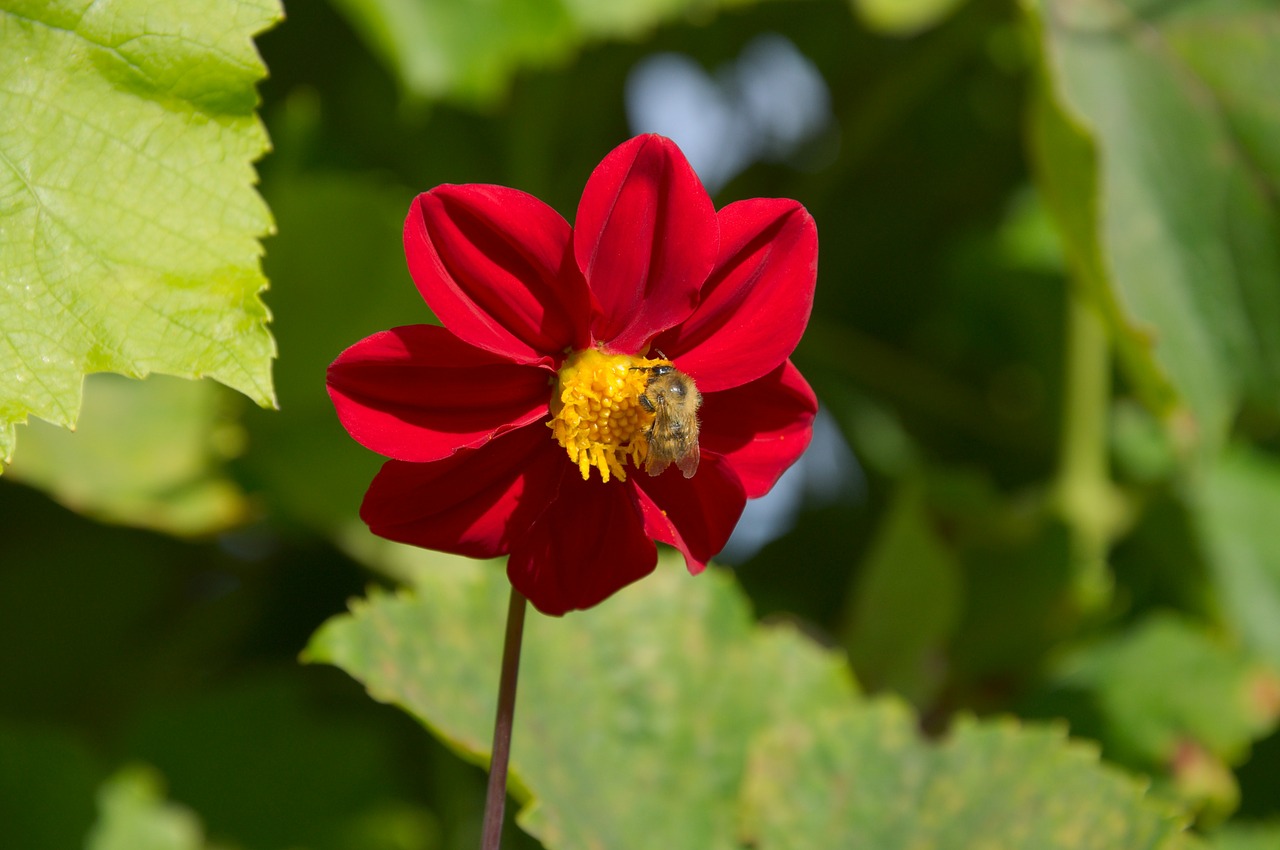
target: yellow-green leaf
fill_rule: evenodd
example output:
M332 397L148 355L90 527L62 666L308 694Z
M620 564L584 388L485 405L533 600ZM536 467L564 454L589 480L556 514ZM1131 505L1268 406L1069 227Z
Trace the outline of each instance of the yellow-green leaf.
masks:
M996 847L1018 850L1190 848L1179 812L1146 798L1142 783L1100 764L1096 752L1068 742L1062 729L964 722L942 745L925 740L909 710L894 701L863 701L852 686L843 660L786 624L756 625L729 574L716 570L690 578L681 565L664 558L657 572L590 611L557 619L530 615L526 632L513 739L512 770L524 806L517 821L549 848L762 848L866 847L878 849ZM484 761L491 737L508 583L496 564L455 563L416 571L413 591L373 594L318 630L306 652L307 660L337 664L363 682L375 698L401 706L468 757Z
M0 0L0 362L0 459L12 457L16 425L32 414L59 425L73 425L80 410L82 377L90 372L111 371L137 377L157 372L192 378L209 376L268 406L274 403L270 369L275 346L265 326L269 316L258 295L267 283L259 270L260 238L273 228L269 212L255 190L254 162L269 146L257 116L255 84L266 73L251 37L282 17L278 0L212 3L201 0L60 0Z

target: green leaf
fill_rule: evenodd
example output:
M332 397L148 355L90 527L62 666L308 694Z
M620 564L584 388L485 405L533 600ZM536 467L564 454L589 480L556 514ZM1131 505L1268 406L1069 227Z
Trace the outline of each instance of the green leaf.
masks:
M869 709L852 707L807 718L794 718L770 731L753 750L746 797L750 846L770 850L824 847L913 848L1078 848L1142 850L1146 848L1193 848L1201 845L1183 832L1176 816L1147 800L1141 783L1099 764L1096 750L1067 741L1064 730L1054 727L1023 728L1011 720L983 723L962 719L937 746L919 737L914 717L894 703L881 703Z
M1215 850L1273 850L1280 845L1280 822L1268 823L1230 823L1212 834L1212 845Z
M214 4L197 0L96 3L91 0L0 0L0 310L0 459L12 457L16 425L32 414L59 425L73 425L79 413L83 375L108 370L136 377L158 372L185 377L212 377L266 406L274 403L270 372L274 348L259 293L267 284L259 269L260 238L272 229L270 214L255 190L252 164L269 146L256 114L255 83L266 73L250 38L282 17L278 0Z
M1255 687L1276 677L1261 664L1213 640L1199 628L1173 615L1157 615L1120 635L1080 651L1062 662L1054 679L1056 686L1090 693L1102 719L1101 739L1113 754L1131 764L1152 768L1172 763L1184 743L1193 743L1229 763L1241 763L1251 742L1274 729L1275 715L1257 702Z
M847 634L842 640L861 679L876 689L891 689L918 705L927 705L942 685L947 643L958 622L963 582L955 556L929 524L920 483L908 481L901 486L867 558L859 571Z
M199 850L205 846L202 828L197 817L187 809L164 801L163 782L158 773L147 767L136 765L119 771L103 785L98 794L99 817L86 842L86 850Z
M957 8L964 0L850 0L855 12L870 29L889 35L905 36L914 34L938 24Z
M518 821L549 848L608 847L653 848L894 847L1123 848L1185 847L1176 815L1144 800L1141 785L1099 765L1095 753L1067 743L1059 730L1014 728L1010 723L963 724L948 742L937 748L919 736L911 713L896 702L860 702L842 661L786 625L753 625L743 598L727 574L716 570L691 579L675 559L664 557L656 573L590 611L556 620L533 615L526 627L511 763L519 795L526 800ZM418 572L414 591L373 592L317 631L303 657L337 665L362 681L376 699L402 706L466 756L482 762L490 740L508 584L494 564L459 564Z
M742 5L754 0L633 0L601 3L596 0L400 0L331 0L395 75L404 90L417 99L444 97L475 104L494 103L506 90L511 77L522 66L545 66L566 60L589 41L604 38L637 38L662 22L688 17L702 17L718 6Z
M452 95L462 100L481 102L493 100L505 87L509 76L523 63L545 64L568 54L575 40L575 26L561 0L505 0L481 5L458 0L331 0L393 70L406 91L420 98Z
M1240 445L1226 453L1210 467L1201 487L1195 491L1195 516L1203 541L1211 578L1225 622L1244 645L1280 669L1280 539L1275 530L1280 527L1280 463L1271 456Z
M991 681L1017 682L1039 668L1046 656L1078 629L1080 614L1073 600L1079 568L1072 559L1069 528L1046 514L1035 498L1006 497L991 482L970 474L938 474L930 502L962 568L963 603L960 620L950 644L950 683L966 683L979 689L968 697L982 705L988 698L980 692Z
M1117 356L1124 365L1134 389L1148 407L1164 416L1178 405L1178 392L1153 356L1151 333L1130 323L1117 289L1110 284L1100 239L1097 151L1090 135L1066 113L1049 88L1049 84L1040 74L1031 89L1029 142L1039 187L1056 221L1071 263L1072 281L1105 318Z
M1096 149L1096 169L1088 169L1061 146L1045 148L1060 187L1073 175L1097 206L1091 234L1106 292L1099 300L1125 353L1136 334L1146 338L1146 364L1127 363L1140 384L1152 384L1152 373L1167 382L1190 412L1188 434L1210 448L1220 445L1237 410L1246 401L1274 412L1280 407L1280 244L1280 208L1280 118L1272 107L1280 42L1280 17L1272 3L1205 0L1174 4L1143 3L1075 4L1043 0L1036 3L1052 97ZM1092 249L1069 237L1081 269L1093 268Z
M558 620L532 615L526 624L511 768L531 796L518 821L548 846L669 847L733 848L737 790L745 767L745 739L768 720L850 700L854 693L842 659L811 644L790 627L756 628L728 575L718 570L693 578L667 558L655 574L591 611ZM363 682L375 698L404 707L465 755L482 762L491 739L508 583L493 565L458 564L455 568L422 571L413 595L375 593L317 631L304 656L308 660L337 664Z
M75 434L40 421L31 423L23 439L24 448L9 471L12 478L44 490L66 507L99 519L185 535L206 534L236 525L249 514L248 503L237 486L222 474L222 462L237 452L243 442L242 430L231 414L226 391L210 382L189 382L158 375L143 383L109 375L96 375L87 380L80 424Z

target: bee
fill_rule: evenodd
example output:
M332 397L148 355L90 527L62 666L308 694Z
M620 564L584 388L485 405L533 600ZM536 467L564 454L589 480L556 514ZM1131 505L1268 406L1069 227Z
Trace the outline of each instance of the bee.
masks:
M656 416L645 434L649 446L644 469L652 476L657 476L674 462L686 478L691 478L696 472L700 459L698 410L702 402L702 397L691 378L667 363L654 366L632 368L645 369L650 373L645 390L638 400L641 407Z

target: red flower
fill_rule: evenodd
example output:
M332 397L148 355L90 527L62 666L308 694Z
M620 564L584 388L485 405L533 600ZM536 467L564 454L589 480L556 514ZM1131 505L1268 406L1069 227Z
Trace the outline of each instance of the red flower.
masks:
M372 335L343 352L328 370L328 388L342 424L360 444L389 458L365 495L360 515L375 534L405 543L476 557L508 556L509 580L547 615L591 607L655 568L657 540L682 551L691 574L699 572L726 542L748 498L762 496L808 444L817 400L789 358L808 321L816 276L817 236L812 217L795 201L752 198L717 211L677 146L653 134L630 140L610 153L589 178L572 227L546 204L517 190L491 185L444 185L418 196L409 213L404 233L409 269L421 294L444 326L410 325ZM675 370L692 378L700 392L700 464L685 478L691 458L656 475L646 474L645 460L661 454L660 438L689 436L667 428L680 396L658 397L651 383ZM682 402L690 414L698 392Z

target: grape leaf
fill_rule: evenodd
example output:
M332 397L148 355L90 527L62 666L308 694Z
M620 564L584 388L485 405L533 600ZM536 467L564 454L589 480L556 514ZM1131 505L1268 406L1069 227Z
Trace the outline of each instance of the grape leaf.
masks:
M806 705L848 700L853 692L841 658L813 647L789 627L753 630L744 601L725 574L716 572L693 579L669 561L642 583L646 592L621 594L588 613L561 620L532 615L527 623L512 753L513 771L536 798L520 814L520 823L548 846L673 847L732 848L735 798L746 755L740 741L770 715L800 711ZM462 565L418 573L417 596L376 594L316 633L306 652L307 660L334 663L361 679L375 697L405 707L461 752L481 762L490 742L508 584L494 565ZM646 805L636 805L635 788L645 788Z
M1139 783L1097 763L1096 753L1068 743L1057 729L1020 729L1010 723L964 724L947 743L935 747L917 734L911 712L894 701L860 701L842 659L787 625L754 625L741 593L727 573L715 570L693 578L666 556L655 573L592 610L560 619L531 616L527 624L511 758L518 794L527 801L517 820L549 848L606 847L644 848L845 847L1165 848L1186 847L1177 814L1147 800ZM376 699L402 706L464 755L483 762L490 738L508 584L495 564L460 563L414 572L413 591L376 592L318 630L304 654L305 660L335 664L362 681ZM912 835L933 839L911 844Z
M1012 720L985 722L962 719L939 745L927 744L916 732L916 722L904 708L883 702L790 721L771 730L754 749L746 795L750 846L768 850L820 847L864 847L886 850L927 847L942 850L980 847L1033 849L1148 850L1201 847L1182 828L1175 814L1147 798L1140 783L1100 764L1095 750L1067 740L1064 730L1053 727L1022 727Z
M278 0L212 4L197 0L123 0L109 4L85 0L0 0L0 359L0 458L12 458L16 425L32 414L59 425L74 425L80 408L83 375L107 370L137 377L157 372L186 377L212 377L266 406L275 404L269 367L276 349L266 326L269 315L258 294L267 284L259 268L260 238L272 230L271 216L255 190L253 162L268 149L266 133L255 115L257 82L266 73L250 38L282 17Z
M1104 293L1096 295L1123 353L1133 353L1133 338L1142 338L1142 357L1125 359L1135 383L1153 388L1148 398L1174 391L1174 405L1185 409L1186 436L1209 448L1220 446L1241 403L1280 410L1280 255L1280 114L1272 107L1280 43L1280 17L1273 3L1230 0L1195 0L1179 3L1038 0L1036 4L1051 97L1094 148L1093 164L1069 143L1041 147L1059 190L1072 178L1081 189L1068 233L1091 217L1090 247L1070 238L1077 268L1103 277ZM1095 204L1089 216L1080 212L1081 202Z
M198 818L187 809L164 801L161 778L154 770L136 765L120 770L100 788L98 796L99 816L86 842L87 850L200 850L206 846Z

